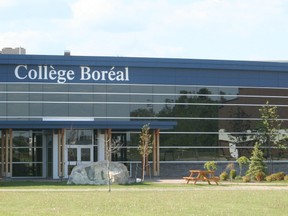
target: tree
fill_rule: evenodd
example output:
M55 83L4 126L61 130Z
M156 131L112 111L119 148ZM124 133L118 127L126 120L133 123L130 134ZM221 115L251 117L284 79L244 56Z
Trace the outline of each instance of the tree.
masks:
M146 167L148 167L149 166L148 161L148 157L149 155L152 151L152 146L150 130L149 124L146 124L142 127L140 135L140 139L138 148L140 155L141 153L142 159L142 181L144 181L145 171Z
M249 159L245 156L243 156L239 157L236 161L237 161L239 165L239 168L240 174L238 175L242 176L243 165L248 164L249 163Z
M248 168L247 174L251 179L255 179L256 175L261 172L265 173L266 171L266 166L265 168L263 153L260 148L260 143L258 142L256 142L253 149L251 158L250 159L249 170Z
M121 148L122 144L120 139L115 139L109 139L105 141L106 154L107 166L107 175L108 183L107 181L108 187L108 191L111 192L111 185L110 168L110 163L112 158L111 158L113 153L115 153Z
M277 107L275 106L270 106L268 101L267 101L265 106L259 109L262 121L260 123L257 136L256 135L256 139L259 143L261 145L268 147L267 151L268 149L267 155L269 159L271 166L271 172L273 172L273 158L271 150L274 147L281 149L286 148L286 144L284 143L285 139L281 140L279 138L280 131L282 126L282 122L278 118L278 114Z

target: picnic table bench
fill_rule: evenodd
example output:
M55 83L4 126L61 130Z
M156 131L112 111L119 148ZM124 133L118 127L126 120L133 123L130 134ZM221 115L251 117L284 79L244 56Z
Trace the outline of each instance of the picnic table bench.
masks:
M190 174L189 176L185 177L182 178L187 181L187 185L190 181L194 181L194 184L198 183L196 182L199 181L207 181L210 185L212 180L214 182L218 185L219 185L218 183L220 179L220 178L214 175L214 171L204 170L189 170Z

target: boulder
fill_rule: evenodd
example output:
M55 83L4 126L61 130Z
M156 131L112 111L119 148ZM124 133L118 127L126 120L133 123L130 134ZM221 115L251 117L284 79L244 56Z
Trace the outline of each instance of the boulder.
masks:
M84 184L103 185L107 185L108 183L107 168L107 161L101 161L99 162L94 162L87 164L85 164L74 167L68 180L67 184ZM117 162L110 162L109 165L109 169L110 183L113 184L127 184L129 181L129 174L127 168L124 164Z

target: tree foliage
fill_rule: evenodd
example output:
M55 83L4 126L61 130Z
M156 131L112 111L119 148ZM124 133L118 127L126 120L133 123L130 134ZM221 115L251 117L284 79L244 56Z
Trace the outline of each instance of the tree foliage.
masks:
M255 179L256 174L260 172L266 172L266 167L264 163L264 159L262 150L260 148L260 143L258 142L256 142L253 149L251 158L250 159L249 170L248 168L247 174L251 179Z
M238 175L242 176L243 165L245 165L249 163L249 159L245 156L243 156L239 157L236 161L238 162L239 166L240 174Z
M281 129L282 125L282 121L278 120L279 116L278 114L277 107L275 106L270 106L268 101L267 101L265 106L259 109L260 115L262 120L260 123L258 130L257 140L263 145L268 146L274 146L280 148L282 148L286 145L278 139L279 133Z
M151 152L152 154L152 144L151 137L152 137L150 133L150 128L149 124L146 124L142 127L141 132L139 137L140 139L138 149L140 154L142 155L142 180L144 180L145 172L145 168L149 165L148 162L148 157Z

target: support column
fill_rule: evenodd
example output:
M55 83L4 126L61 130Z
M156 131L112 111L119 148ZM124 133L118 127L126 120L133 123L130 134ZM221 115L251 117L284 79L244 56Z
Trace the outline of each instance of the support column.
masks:
M153 176L159 176L160 174L160 142L159 144L160 140L159 137L160 131L159 129L155 129L153 135Z
M13 133L12 129L9 129L9 139L10 137L9 144L10 148L9 146L10 153L9 160L9 169L10 173L9 171L10 176L8 177L12 177L12 172L13 168L12 170L13 155Z
M6 135L5 130L2 130L1 133L2 133L1 136L2 140L1 141L1 151L2 149L1 154L1 177L4 177L5 175L5 154L6 150L5 145Z
M59 129L58 132L58 174L59 178L63 178L65 175L65 146L64 133L64 129Z
M7 131L10 131L6 129L5 142L5 177L9 177L9 165L8 167L9 163L9 132Z
M13 153L13 133L12 129L4 129L6 130L2 130L2 139L1 146L2 150L1 157L2 157L1 162L1 176L6 177L12 177L12 171Z

